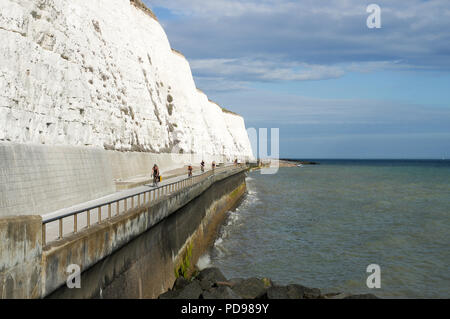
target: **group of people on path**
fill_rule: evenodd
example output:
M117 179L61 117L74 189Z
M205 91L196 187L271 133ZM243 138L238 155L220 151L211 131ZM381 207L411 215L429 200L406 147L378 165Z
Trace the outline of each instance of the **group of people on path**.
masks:
M162 180L161 179L159 168L155 163L152 169L153 185L158 187L158 183ZM188 177L192 177L193 175L193 167L190 163L188 166ZM205 162L203 159L200 165L202 174L205 170ZM213 173L216 167L216 162L212 160L211 167ZM238 161L236 158L233 164L238 165Z
M188 177L194 176L192 175L193 169L192 165L188 165ZM203 173L205 170L205 163L203 159L202 162L200 164L201 172ZM216 166L216 164L214 160L211 165L213 172Z

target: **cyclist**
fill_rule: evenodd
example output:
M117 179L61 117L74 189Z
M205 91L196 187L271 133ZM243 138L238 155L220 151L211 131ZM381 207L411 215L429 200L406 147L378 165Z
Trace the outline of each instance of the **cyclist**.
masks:
M152 171L153 183L154 186L157 186L160 179L159 177L160 175L159 169L157 165L158 164L154 164Z
M205 168L205 163L202 159L201 166L201 172L204 172Z
M188 168L188 177L192 177L192 173L193 169L192 165L189 165Z

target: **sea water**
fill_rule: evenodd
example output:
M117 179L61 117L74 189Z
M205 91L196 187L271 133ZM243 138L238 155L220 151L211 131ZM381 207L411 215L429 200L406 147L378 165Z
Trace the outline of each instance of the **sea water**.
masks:
M280 168L276 175L262 175L260 171L249 173L246 180L248 192L241 204L235 211L230 212L210 253L210 263L220 268L228 278L268 277L278 284L296 283L320 289L324 292L372 293L381 297L398 298L450 298L450 161L340 161L322 160L320 165L288 168ZM372 264L380 265L381 289L371 289L367 288L367 267Z

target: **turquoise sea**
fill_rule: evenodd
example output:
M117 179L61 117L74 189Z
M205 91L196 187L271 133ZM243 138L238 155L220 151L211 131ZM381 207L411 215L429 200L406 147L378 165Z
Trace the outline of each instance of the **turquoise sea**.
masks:
M381 297L398 298L450 298L450 161L394 161L318 160L321 165L290 168L280 168L276 175L263 175L258 171L250 173L247 178L248 193L238 208L229 215L209 255L211 264L220 268L228 278L267 277L280 284L298 283L330 292L373 293ZM369 264L378 264L381 269L381 289L369 289L365 283L369 274L366 270Z

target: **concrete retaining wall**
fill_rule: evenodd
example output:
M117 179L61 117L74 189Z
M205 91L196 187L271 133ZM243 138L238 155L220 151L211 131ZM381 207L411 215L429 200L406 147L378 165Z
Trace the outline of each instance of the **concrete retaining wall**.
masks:
M189 248L192 252L189 262L192 267L215 237L217 229L226 216L226 212L237 203L245 191L245 173L242 171L234 174L226 173L211 177L189 189L184 189L167 199L163 199L149 207L139 209L88 230L49 247L43 253L44 274L43 295L52 298L154 298L171 287L176 277L176 272ZM68 289L65 284L67 276L66 269L71 264L79 264L83 272L81 279L82 289Z
M0 143L0 216L37 215L47 213L82 202L97 198L115 191L112 172L105 152L94 148L58 147L51 147L43 145L24 145L4 143Z
M41 266L42 244L42 221L40 217L34 216L23 216L19 217L0 218L0 299L37 298L41 295Z
M130 152L106 151L100 148L63 146L30 145L7 143L0 143L0 216L41 215L97 198L115 192L116 188L115 181L143 175L150 175L152 164L157 163L162 173L166 171L181 167L189 163L199 164L203 158L200 154L158 154ZM214 161L219 162L223 160L222 156L210 157L204 159L208 162Z

